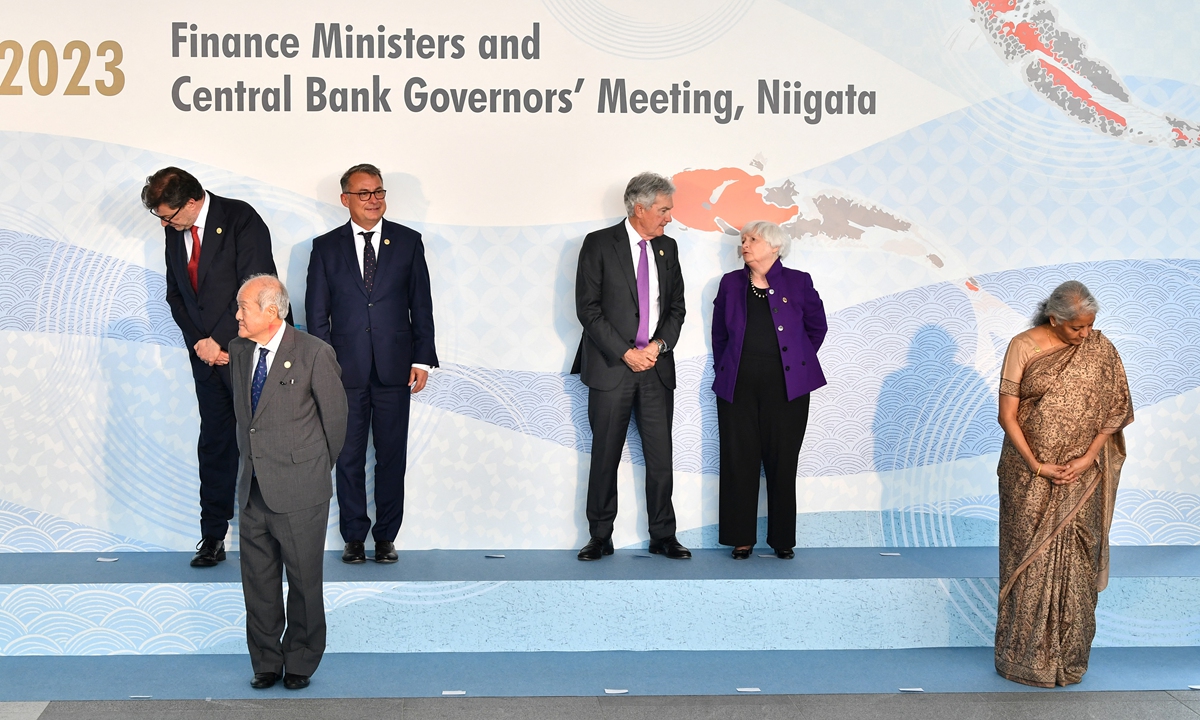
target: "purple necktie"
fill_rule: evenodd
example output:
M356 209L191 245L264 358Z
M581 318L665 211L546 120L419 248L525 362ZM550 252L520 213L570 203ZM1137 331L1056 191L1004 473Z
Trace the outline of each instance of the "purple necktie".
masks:
M647 250L647 240L642 239L639 243L641 251L637 272L637 286L639 310L639 322L635 344L638 349L645 348L649 343L649 319L650 315L649 308L650 304L649 273Z

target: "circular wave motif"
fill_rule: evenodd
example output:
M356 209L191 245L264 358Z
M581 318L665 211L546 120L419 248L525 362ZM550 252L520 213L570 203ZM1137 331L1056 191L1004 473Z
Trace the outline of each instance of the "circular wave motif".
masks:
M721 37L743 18L755 0L698 0L673 5L669 22L656 21L660 12L646 13L651 19L630 15L615 9L603 0L544 0L544 6L567 31L590 46L616 56L639 59L663 59L681 56L703 48Z

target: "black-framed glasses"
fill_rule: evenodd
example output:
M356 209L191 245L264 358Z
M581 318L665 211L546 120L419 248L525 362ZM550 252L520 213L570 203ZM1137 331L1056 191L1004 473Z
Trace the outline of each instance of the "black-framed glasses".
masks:
M186 206L181 206L169 217L164 218L152 210L148 210L155 218L166 224L170 224L174 219L182 210Z
M343 194L356 196L360 201L365 202L369 201L373 197L378 200L383 200L386 195L386 190L382 188L371 191L347 192Z

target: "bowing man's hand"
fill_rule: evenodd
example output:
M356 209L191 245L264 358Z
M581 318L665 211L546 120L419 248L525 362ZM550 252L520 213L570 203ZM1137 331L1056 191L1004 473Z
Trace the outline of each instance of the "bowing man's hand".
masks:
M424 389L428 378L429 372L420 368L413 367L410 371L409 384L412 393L417 393Z

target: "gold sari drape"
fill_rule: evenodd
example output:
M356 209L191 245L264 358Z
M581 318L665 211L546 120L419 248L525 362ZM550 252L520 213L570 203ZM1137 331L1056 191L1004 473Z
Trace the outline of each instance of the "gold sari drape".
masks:
M1018 422L1033 454L1044 463L1063 464L1083 455L1099 433L1110 434L1095 464L1069 485L1055 485L1031 471L1006 437L998 466L1000 501L1000 588L995 643L996 670L1007 679L1030 685L1048 687L1079 682L1086 671L1095 627L1096 594L1108 584L1108 536L1125 448L1122 430L1134 417L1125 371L1116 349L1099 331L1093 331L1084 343L1033 356L1025 368L1019 384L1003 379L1000 393L1019 396Z

